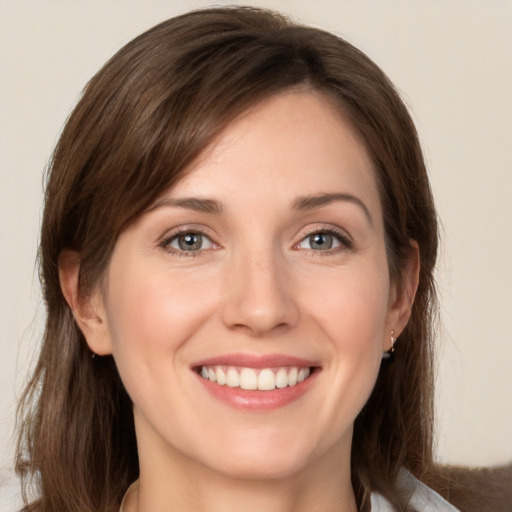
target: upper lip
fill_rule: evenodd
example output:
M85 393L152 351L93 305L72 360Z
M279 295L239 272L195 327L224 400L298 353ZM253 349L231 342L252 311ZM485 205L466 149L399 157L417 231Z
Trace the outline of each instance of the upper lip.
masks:
M319 366L318 362L308 359L301 358L284 354L275 354L259 355L243 353L233 353L216 356L195 362L190 367L195 368L205 366L231 366L252 368L257 369L281 367L291 366L302 367L312 367Z

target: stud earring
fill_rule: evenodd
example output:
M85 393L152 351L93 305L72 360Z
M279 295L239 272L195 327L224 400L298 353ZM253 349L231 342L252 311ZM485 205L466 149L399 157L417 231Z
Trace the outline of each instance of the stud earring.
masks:
M394 346L396 342L397 338L394 337L394 330L391 330L390 334L391 344L391 348L387 351L382 353L382 358L391 362L394 358L394 353L395 351Z

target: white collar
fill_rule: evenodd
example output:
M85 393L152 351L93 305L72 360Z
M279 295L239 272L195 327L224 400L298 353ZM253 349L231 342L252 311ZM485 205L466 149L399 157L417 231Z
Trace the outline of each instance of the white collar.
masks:
M409 472L404 468L399 472L398 481L398 487L409 495L409 504L417 510L421 512L460 512L456 508L445 500L436 492L417 479ZM384 497L377 493L371 493L371 512L394 512L395 510L389 502Z

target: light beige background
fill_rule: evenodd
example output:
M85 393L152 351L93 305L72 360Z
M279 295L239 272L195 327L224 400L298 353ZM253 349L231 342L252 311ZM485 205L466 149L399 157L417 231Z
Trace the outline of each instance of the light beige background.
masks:
M512 459L512 58L512 1L435 0L429 1L268 0L251 2L284 11L303 21L342 34L370 55L396 83L413 113L421 135L444 228L444 241L438 274L444 324L442 333L438 379L438 457L444 462L491 465ZM209 5L206 1L100 1L0 0L0 40L1 62L0 109L0 466L11 466L15 402L38 347L44 313L40 298L35 262L42 197L42 172L64 121L85 83L107 58L131 38L161 20L191 8Z

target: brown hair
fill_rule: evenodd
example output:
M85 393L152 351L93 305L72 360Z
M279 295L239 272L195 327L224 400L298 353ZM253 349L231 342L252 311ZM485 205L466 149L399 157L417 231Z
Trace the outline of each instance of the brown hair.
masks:
M23 398L17 468L25 480L36 475L41 497L25 508L31 512L117 511L126 488L139 474L131 402L122 385L112 357L92 358L59 286L58 259L63 248L78 251L81 259L79 286L85 296L100 282L119 234L163 192L183 175L187 167L233 118L266 97L297 87L308 87L328 94L360 133L373 160L383 206L390 276L400 284L402 267L409 254L411 238L418 242L421 260L420 281L409 324L402 334L394 363L383 363L373 394L356 420L352 456L352 476L356 497L362 509L368 507L370 491L379 491L400 510L409 510L396 488L397 472L404 466L421 479L432 463L433 388L432 351L432 321L436 303L433 276L437 245L436 216L424 163L413 122L391 83L377 66L349 43L327 32L298 25L273 12L250 8L224 8L195 11L166 21L127 44L91 79L66 125L49 166L40 249L40 273L47 309L47 322L39 361Z

